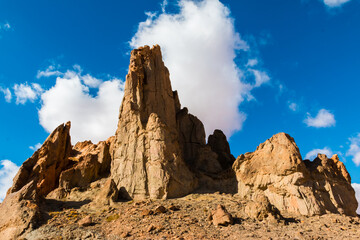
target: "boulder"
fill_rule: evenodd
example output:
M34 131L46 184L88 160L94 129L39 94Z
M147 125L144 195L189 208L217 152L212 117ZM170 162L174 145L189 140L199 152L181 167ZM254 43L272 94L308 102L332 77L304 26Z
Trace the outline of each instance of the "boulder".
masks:
M105 183L102 187L100 192L99 192L94 200L95 203L103 205L110 205L119 200L119 193L115 183L114 182L111 178L108 178Z
M283 218L280 213L278 209L270 203L268 199L263 192L257 192L259 193L253 195L251 201L247 202L244 209L245 214L249 217L260 221L267 220L273 221L274 220L279 220Z
M232 215L226 210L225 206L221 205L218 205L216 209L217 210L212 211L211 216L210 214L210 219L215 226L225 226L233 224L234 221Z
M80 227L84 227L92 225L93 223L92 217L88 215L88 216L85 217L80 220L79 220L78 224Z
M238 183L238 195L243 198L251 200L255 194L264 194L272 205L278 209L282 215L304 215L308 216L324 214L328 212L337 213L342 213L352 216L356 216L357 203L355 197L355 193L351 186L351 182L350 177L344 166L335 155L331 160L324 155L312 162L308 161L303 161L298 148L293 138L284 133L279 133L260 145L254 153L247 153L238 157L233 165Z

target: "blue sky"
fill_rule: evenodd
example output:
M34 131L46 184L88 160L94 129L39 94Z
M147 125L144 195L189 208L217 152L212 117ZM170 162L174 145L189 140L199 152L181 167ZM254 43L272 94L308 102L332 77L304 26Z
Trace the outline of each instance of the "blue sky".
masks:
M204 122L208 134L215 128L222 128L230 138L231 149L234 155L254 151L258 145L278 132L285 132L294 137L303 157L312 156L315 152L338 153L349 171L354 183L360 183L360 139L359 112L360 38L360 0L269 0L236 1L232 0L179 1L172 0L164 1L67 1L0 1L0 104L2 115L0 122L0 141L1 149L0 188L9 184L9 177L22 164L47 137L50 131L62 122L69 120L73 122L73 141L86 139L103 140L114 133L131 48L145 44L159 43L163 49L165 64L169 67L174 89L179 89L180 101Z

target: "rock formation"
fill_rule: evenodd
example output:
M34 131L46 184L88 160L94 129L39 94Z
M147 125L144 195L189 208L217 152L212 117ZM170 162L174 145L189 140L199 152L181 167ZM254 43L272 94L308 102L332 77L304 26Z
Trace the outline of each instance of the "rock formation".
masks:
M306 215L308 216L324 214L328 212L345 214L352 216L356 216L357 202L355 198L355 193L351 185L351 179L342 162L341 164L336 154L330 160L324 155L320 155L312 163L309 160L303 161L298 148L293 138L284 133L279 133L262 144L261 143L254 153L248 153L239 156L233 166L236 173L238 184L238 193L241 198L252 200L255 195L260 194L264 194L272 205L279 209L282 214L289 215Z
M28 159L23 163L14 179L12 188L8 190L10 194L19 191L24 186L33 180L36 187L36 191L39 196L45 196L57 187L59 178L61 173L69 164L69 158L72 149L70 137L70 121L66 125L62 124L54 130L39 149Z
M146 46L131 51L129 71L126 79L124 96L120 109L118 125L115 136L94 145L90 140L71 145L70 136L70 122L62 124L51 133L40 149L22 164L6 197L0 207L0 239L16 239L37 227L44 222L43 216L49 216L47 202L54 204L72 203L87 204L88 209L106 206L117 206L119 198L137 199L164 199L181 197L191 193L211 193L215 192L228 193L237 205L248 217L263 220L269 218L276 221L285 217L321 215L328 213L333 213L356 216L357 204L349 173L336 155L331 158L321 154L313 161L303 160L293 138L284 133L279 133L260 145L255 152L240 155L236 160L230 151L229 143L221 130L215 130L206 143L204 126L200 120L181 106L177 92L172 90L168 71L163 62L159 46L150 47ZM222 205L211 215L214 225L233 224L233 219ZM93 226L93 220L89 217L79 225L86 227L90 221Z
M111 174L120 191L135 199L144 198L167 198L183 196L193 191L196 187L196 179L185 163L181 150L177 128L176 115L176 108L179 104L176 93L172 91L168 70L163 64L160 47L156 46L151 49L147 46L132 51L129 70L126 80L123 100L120 110L118 128L115 135L114 154L111 170Z
M126 78L124 97L120 110L118 128L115 135L114 151L111 174L120 191L126 194L131 198L170 198L183 196L193 191L198 186L195 174L201 172L216 174L230 168L235 159L230 153L230 148L225 136L220 130L216 130L209 138L209 144L206 146L205 131L202 122L196 117L190 114L186 108L182 108L176 91L172 91L168 70L163 63L159 46L150 47L146 46L132 51L130 61L129 72Z
M59 186L66 190L69 190L75 187L87 187L90 183L103 177L107 177L110 173L111 155L110 153L113 145L114 137L110 137L107 141L103 141L96 144L91 143L91 141L80 142L75 145L72 152L70 159L73 163L72 167L60 173Z
M54 130L46 140L40 149L39 149L28 159L23 163L13 181L13 186L9 189L6 197L0 207L0 212L2 216L0 219L0 235L2 239L15 239L20 235L35 228L39 221L40 217L39 203L42 197L44 197L58 186L58 182L61 171L65 169L69 163L68 158L71 152L71 145L69 132L70 128L70 123L60 125Z

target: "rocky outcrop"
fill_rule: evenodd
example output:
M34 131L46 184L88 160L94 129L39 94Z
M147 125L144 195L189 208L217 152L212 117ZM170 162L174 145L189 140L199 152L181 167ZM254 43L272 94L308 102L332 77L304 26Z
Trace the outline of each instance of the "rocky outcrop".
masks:
M42 198L46 197L46 195L57 187L60 174L69 164L68 158L71 152L71 145L69 132L70 130L70 121L66 124L62 124L53 131L43 144L41 148L36 151L33 155L23 163L13 181L13 186L9 189L6 197L0 207L0 212L2 216L0 219L0 235L2 239L17 239L20 235L33 229L37 226L40 218L40 213L39 204Z
M68 157L70 156L72 150L70 136L70 122L62 124L53 131L38 150L28 159L23 163L13 181L13 185L8 192L13 193L19 191L24 186L33 180L36 187L36 191L39 196L44 197L58 186L59 177L62 171L67 168L69 161Z
M177 114L176 115L177 128L178 126L179 141L183 155L183 158L189 167L197 169L199 164L196 162L198 162L201 149L206 145L206 139L205 130L202 122L196 117L189 113L187 108L180 109L180 104L176 94L175 96L177 100L176 109Z
M110 137L107 141L103 141L96 144L91 143L91 141L80 142L75 145L71 154L70 161L72 161L73 165L72 167L62 172L60 176L59 182L59 186L65 190L69 190L75 187L85 188L92 182L97 180L102 177L106 177L110 174L111 154L110 154L114 140L114 137Z
M302 160L299 150L293 138L284 133L278 133L257 148L255 152L241 155L237 158L233 166L238 183L238 194L243 198L252 200L255 195L260 194L264 194L268 199L271 204L280 210L281 214L299 215L307 215L307 216L324 214L328 212L337 213L343 213L347 215L356 216L357 203L355 197L355 193L351 185L350 177L344 166L335 155L330 159L323 155L319 155L319 157L312 162Z
M187 108L182 108L176 91L172 91L168 70L164 65L159 46L150 47L146 46L132 51L130 63L129 72L126 78L124 96L120 111L118 127L115 137L114 152L111 170L111 175L121 192L131 198L169 198L183 196L193 191L198 185L198 179L204 174L218 174L230 168L235 159L230 153L229 145L224 134L218 130L209 138L209 144L206 144L206 136L203 124L198 118L189 113ZM214 178L209 175L205 178Z
M0 239L17 239L22 234L29 232L33 230L37 227L40 220L40 212L38 204L39 198L34 180L33 180L28 183L24 185L21 189L15 192L9 192L4 200L0 205L0 211L1 215L0 220Z
M144 198L170 198L183 196L193 191L197 186L195 177L186 164L183 157L182 149L179 142L179 134L177 129L176 112L180 105L177 97L177 93L172 91L168 69L164 66L159 45L151 48L146 46L131 52L130 66L125 85L124 96L120 110L118 127L115 136L114 153L111 168L111 175L122 194L126 194L131 198L139 199Z
M220 165L221 165L222 169L226 169L231 168L235 160L235 158L231 153L229 144L225 135L221 130L216 129L212 135L209 135L208 140L208 145L212 148L210 149L218 155L217 159Z

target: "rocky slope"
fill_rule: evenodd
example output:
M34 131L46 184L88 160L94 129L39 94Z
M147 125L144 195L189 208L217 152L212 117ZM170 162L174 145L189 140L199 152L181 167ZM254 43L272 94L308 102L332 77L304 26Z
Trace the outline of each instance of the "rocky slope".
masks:
M0 239L114 239L129 238L133 239L181 237L188 239L214 239L247 237L292 238L310 238L316 236L331 237L333 233L329 231L323 234L318 231L307 233L303 230L313 225L322 229L330 228L331 221L347 221L339 229L351 229L359 223L356 213L357 203L349 174L336 155L331 158L321 154L313 161L303 160L294 139L284 133L277 134L260 145L255 152L241 155L236 159L231 153L226 137L221 130L215 130L207 140L202 122L181 106L177 92L172 90L168 71L163 62L159 46L150 47L146 46L131 52L129 72L126 78L124 97L120 109L118 127L115 135L105 141L94 144L89 141L81 142L71 146L70 135L70 123L60 125L47 139L39 150L22 165L4 201L0 206ZM360 232L352 230L336 237L351 238Z

